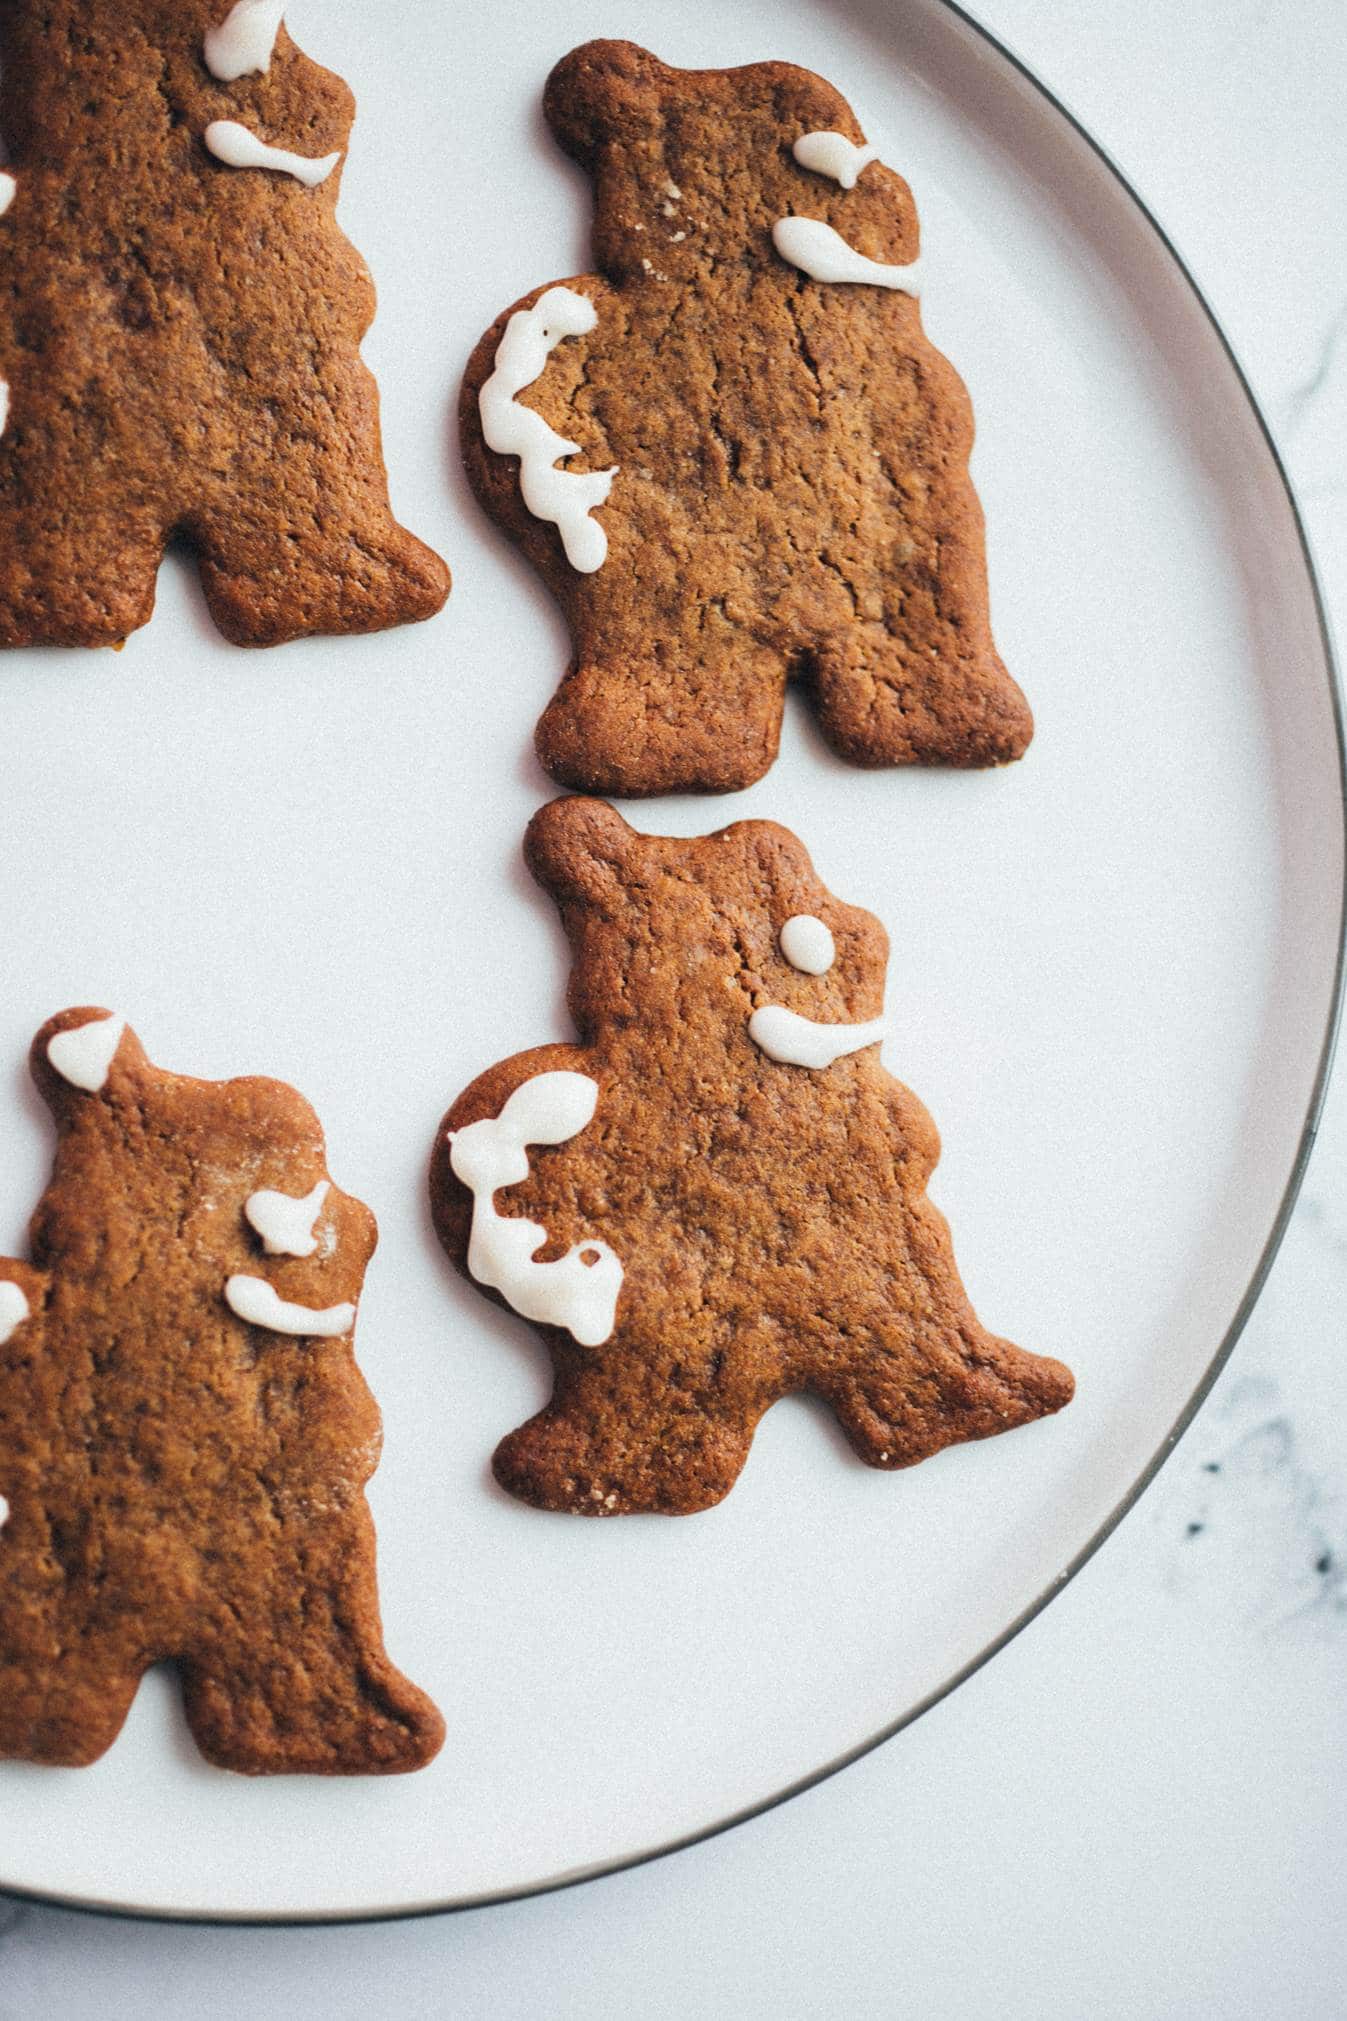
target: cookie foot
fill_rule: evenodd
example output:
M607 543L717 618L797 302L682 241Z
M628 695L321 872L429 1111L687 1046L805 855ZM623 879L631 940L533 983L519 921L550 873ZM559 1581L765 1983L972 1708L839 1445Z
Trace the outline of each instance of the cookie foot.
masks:
M444 605L450 586L448 570L433 552L391 521L382 527L340 530L324 540L308 524L293 541L277 539L271 528L200 541L199 561L202 589L216 626L227 639L239 645L271 646L305 636L370 632L431 617Z
M601 1516L635 1513L687 1514L710 1508L725 1497L741 1472L751 1444L751 1430L692 1415L653 1430L607 1416L597 1427L576 1417L543 1412L500 1442L493 1459L494 1476L508 1492L537 1508L582 1515Z
M444 1737L444 1722L430 1700L406 1680L376 1648L352 1649L345 1631L333 1620L328 1635L308 1633L287 1644L268 1647L260 1643L241 1668L217 1668L194 1661L182 1666L185 1710L190 1729L203 1756L217 1766L246 1774L303 1773L325 1775L401 1773L419 1769L437 1754Z
M997 678L989 684L985 659L972 668L919 660L918 651L877 630L852 635L813 656L813 680L820 731L833 749L850 762L869 768L916 763L976 768L1007 764L1022 756L1033 737L1033 718L1022 693L997 661Z
M1008 1342L987 1335L961 1358L944 1354L926 1364L914 1362L911 1342L901 1343L881 1367L855 1372L823 1392L855 1452L870 1466L892 1469L912 1465L949 1445L988 1437L1056 1412L1071 1400L1075 1382L1068 1368L1055 1360L1030 1354Z
M632 798L674 792L725 792L743 789L764 775L775 759L779 742L784 690L784 665L773 655L754 654L751 645L732 667L698 668L673 674L656 660L618 665L581 664L568 676L538 724L535 741L540 762L555 780L577 790Z
M107 1650L79 1637L78 1627L71 1625L72 1645L47 1661L0 1666L0 1760L20 1760L61 1767L85 1767L96 1761L113 1745L123 1727L140 1682L140 1673L121 1672ZM0 1645L9 1639L0 1623Z

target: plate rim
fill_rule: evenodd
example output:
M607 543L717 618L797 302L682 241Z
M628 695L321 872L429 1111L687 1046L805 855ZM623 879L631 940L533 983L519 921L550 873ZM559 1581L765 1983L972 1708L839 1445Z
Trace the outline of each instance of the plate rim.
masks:
M976 1674L1048 1606L1104 1544L1145 1493L1192 1423L1240 1339L1281 1248L1317 1137L1340 1033L1347 976L1347 856L1340 875L1336 953L1330 1000L1315 1073L1292 1164L1275 1215L1243 1293L1204 1373L1154 1453L1129 1488L1063 1569L983 1648L891 1722L773 1793L668 1841L571 1869L531 1884L407 1905L336 1911L277 1912L152 1908L15 1885L0 1878L0 1898L108 1919L186 1926L278 1929L372 1925L427 1919L534 1899L647 1865L712 1840L805 1794L887 1743ZM1341 666L1314 550L1295 489L1270 424L1218 315L1171 235L1113 155L1022 56L958 0L933 0L933 4L1004 62L1083 142L1158 240L1220 346L1260 437L1287 503L1311 597L1327 681L1334 734L1340 807L1347 836L1347 739Z

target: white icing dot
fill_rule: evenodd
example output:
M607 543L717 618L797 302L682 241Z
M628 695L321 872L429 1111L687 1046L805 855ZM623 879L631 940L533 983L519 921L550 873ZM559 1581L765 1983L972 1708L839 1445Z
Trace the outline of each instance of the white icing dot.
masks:
M535 1076L515 1090L496 1117L482 1119L450 1134L450 1159L453 1172L474 1195L467 1267L474 1279L499 1291L515 1311L536 1322L565 1327L581 1345L596 1346L610 1338L624 1268L608 1244L591 1238L575 1245L562 1258L540 1264L533 1259L549 1237L545 1228L526 1219L499 1215L493 1202L496 1189L525 1181L531 1172L526 1145L564 1143L588 1125L595 1111L599 1087L589 1076L559 1070Z
M597 572L607 557L607 536L602 526L588 515L608 498L617 465L603 472L581 473L556 469L557 461L578 452L580 446L554 431L537 412L519 404L516 395L539 377L553 348L566 337L586 334L596 326L597 312L591 300L573 290L560 286L547 289L532 307L512 314L495 356L493 372L481 388L478 403L484 439L491 450L520 457L520 483L524 504L532 516L557 525L569 564L579 573Z
M106 1015L83 1025L65 1030L54 1035L48 1043L47 1054L50 1064L68 1083L86 1092L97 1093L103 1088L126 1026L125 1018Z
M348 1302L319 1310L283 1300L268 1281L252 1276L237 1273L227 1279L224 1289L225 1300L233 1312L247 1323L288 1335L319 1337L337 1336L349 1332L355 1321L356 1307Z
M794 158L806 169L831 178L847 191L854 188L860 173L868 164L878 158L877 150L868 144L856 145L837 131L816 131L801 136L793 145Z
M781 257L816 280L833 283L863 283L881 286L919 296L922 284L920 259L900 266L878 263L857 252L824 220L794 215L778 220L772 227L773 243Z
M0 171L0 215L4 215L9 210L17 191L17 181L12 173L5 171Z
M0 1285L0 1345L4 1345L30 1315L29 1302L21 1286L9 1280L1 1280Z
M764 1053L777 1062L823 1070L844 1056L881 1041L885 1032L884 1019L855 1024L816 1022L781 1006L769 1004L754 1011L748 1022L749 1036Z
M297 1197L267 1188L253 1193L245 1203L245 1215L269 1254L305 1258L314 1254L319 1245L314 1226L330 1188L330 1180L319 1181L307 1196Z
M203 138L208 151L226 165L236 168L259 168L288 174L310 188L318 186L326 180L341 159L340 150L319 158L306 157L265 143L245 126L234 120L213 121L206 127Z
M243 75L269 72L276 38L284 11L284 0L238 0L223 23L206 31L203 47L204 60L212 75L222 82L234 82Z
M4 1496L0 1494L0 1531L4 1528L8 1522L10 1514L10 1505Z
M785 921L780 930L779 943L782 954L793 967L804 973L819 975L827 973L834 964L836 954L834 938L826 923L814 915L795 915Z

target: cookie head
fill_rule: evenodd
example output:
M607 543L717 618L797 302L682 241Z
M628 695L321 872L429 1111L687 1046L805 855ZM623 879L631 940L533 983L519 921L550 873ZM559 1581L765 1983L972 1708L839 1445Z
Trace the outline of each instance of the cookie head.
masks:
M857 1033L882 1015L888 944L883 926L869 913L837 901L818 877L802 844L786 829L766 821L745 821L696 841L639 835L605 802L577 797L553 802L533 817L525 850L532 872L557 901L576 956L570 1001L585 1034L620 1027L663 1032L682 1049L706 1043L752 1044L752 1056L774 1057L752 1041L751 1023L759 1012L786 1013L790 1020L838 1033L832 1057L854 1050Z
M39 1030L30 1052L32 1074L58 1125L56 1173L33 1233L41 1262L87 1260L125 1249L138 1284L159 1280L190 1300L208 1290L213 1301L232 1277L263 1285L244 1314L235 1298L219 1306L259 1325L269 1297L328 1314L355 1302L377 1237L373 1216L363 1203L334 1186L327 1172L323 1132L308 1102L283 1083L259 1078L211 1082L165 1072L152 1064L124 1017L88 1006L59 1013Z
M812 215L832 225L864 256L889 262L916 257L916 221L910 193L901 177L877 161L853 110L824 79L793 65L767 61L728 71L679 70L630 42L598 39L564 57L548 78L543 109L558 140L595 178L595 247L599 265L614 278L679 279L726 265L789 275L773 249L772 228L784 215Z

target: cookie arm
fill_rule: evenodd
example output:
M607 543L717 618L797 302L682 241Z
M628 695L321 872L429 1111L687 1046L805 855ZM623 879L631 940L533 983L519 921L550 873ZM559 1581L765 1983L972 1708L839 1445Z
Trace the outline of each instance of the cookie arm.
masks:
M440 1123L432 1153L429 1182L432 1216L440 1242L459 1270L467 1276L467 1254L474 1204L472 1192L453 1172L450 1151L450 1134L486 1118L498 1115L518 1088L541 1074L560 1071L593 1075L593 1054L574 1044L557 1043L523 1052L487 1070L458 1097ZM480 1287L490 1297L499 1297L487 1287Z

